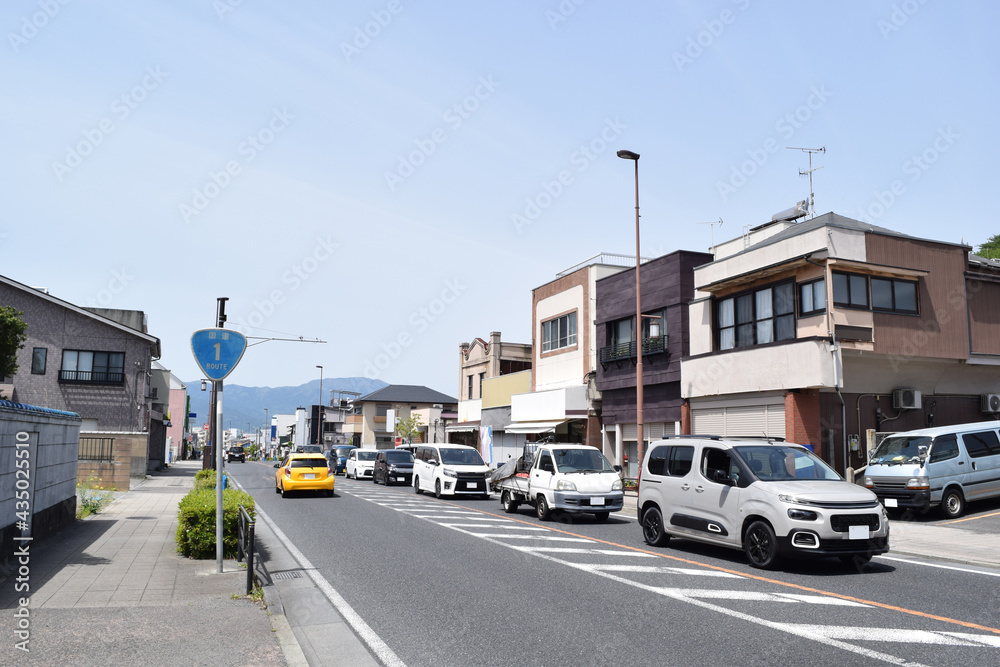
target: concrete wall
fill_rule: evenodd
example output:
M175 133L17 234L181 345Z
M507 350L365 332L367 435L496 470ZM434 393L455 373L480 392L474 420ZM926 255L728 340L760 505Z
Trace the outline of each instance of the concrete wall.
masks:
M125 432L80 432L79 437L113 438L113 462L82 461L78 465L78 479L85 482L92 473L94 478L103 480L101 485L111 485L115 490L126 491L130 489L133 480L137 482L145 479L147 468L147 454L149 443L148 433Z
M0 562L6 563L17 544L12 537L30 534L35 539L42 539L58 531L75 520L77 464L80 418L77 414L0 401ZM25 498L16 494L26 491L31 514L30 531L23 531L16 526L19 511L25 511ZM18 451L28 451L28 457L18 455ZM28 443L27 447L17 447L20 442Z

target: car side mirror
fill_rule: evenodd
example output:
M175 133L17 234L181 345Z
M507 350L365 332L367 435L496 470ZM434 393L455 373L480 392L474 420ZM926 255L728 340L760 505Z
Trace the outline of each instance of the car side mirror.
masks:
M279 464L276 464L272 467L276 468L276 469L280 467Z
M623 469L622 470L622 466L618 465L614 465L613 468L615 471L616 472L621 473Z
M713 471L713 481L731 486L733 486L734 482L726 472L718 469Z
M427 460L429 465L434 465L434 466L438 465L438 461L437 460L432 458L432 459Z

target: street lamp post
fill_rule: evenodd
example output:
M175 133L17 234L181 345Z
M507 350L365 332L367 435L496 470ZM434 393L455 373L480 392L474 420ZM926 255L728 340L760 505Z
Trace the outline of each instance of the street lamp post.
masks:
M263 448L267 455L271 455L270 430L270 425L268 415L268 410L269 409L265 408L265 422L264 427L265 429L264 446Z
M635 227L636 249L635 285L636 303L636 346L637 358L636 367L637 423L637 466L641 467L644 455L644 429L643 406L644 401L643 380L643 362L641 294L640 279L640 231L638 166L639 154L628 150L619 150L616 155L620 158L633 161L635 170Z
M323 383L323 365L318 365L316 366L320 371L320 394L317 415L317 445L322 445L323 410L323 391L322 387Z

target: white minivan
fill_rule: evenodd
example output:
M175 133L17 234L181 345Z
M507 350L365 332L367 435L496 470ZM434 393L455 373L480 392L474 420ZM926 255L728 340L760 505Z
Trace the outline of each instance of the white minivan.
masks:
M417 447L414 453L413 474L413 485L417 494L427 491L432 492L439 498L445 495L476 495L486 499L490 498L487 484L488 468L477 449L468 446L451 444L425 444Z
M1000 495L1000 420L921 429L887 436L872 452L864 476L865 486L874 491L889 513L910 509L921 511L938 506L946 517L953 518L963 515L968 501L992 498Z

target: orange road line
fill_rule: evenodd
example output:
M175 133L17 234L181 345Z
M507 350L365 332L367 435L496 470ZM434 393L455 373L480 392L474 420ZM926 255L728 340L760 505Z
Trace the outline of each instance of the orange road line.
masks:
M937 525L947 525L984 518L998 516L1000 516L1000 512L996 512L990 514L975 516L944 522Z
M1000 634L1000 629L898 606L888 604L778 580L759 575L749 574L743 572L675 556L612 542L543 525L540 526L554 532L636 552L648 554L662 558L760 581L785 587L840 599L933 620L996 634ZM531 522L504 514L498 514L445 501L429 496L428 500L436 500L443 504L532 526L539 526L539 522Z

